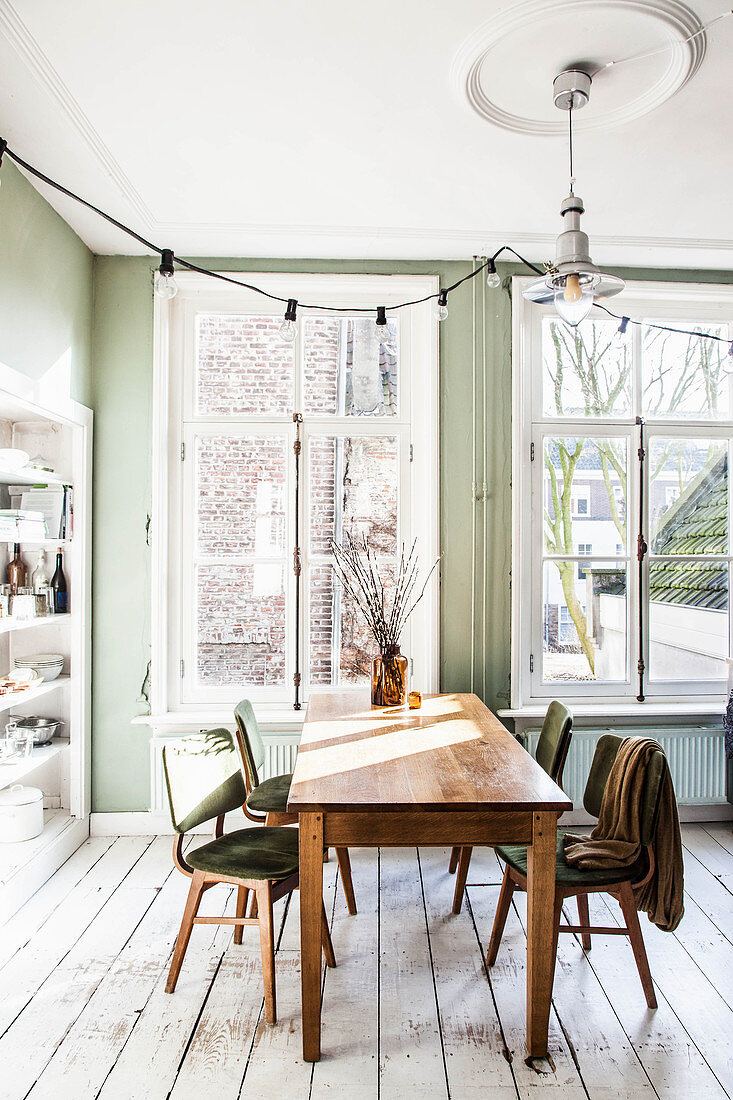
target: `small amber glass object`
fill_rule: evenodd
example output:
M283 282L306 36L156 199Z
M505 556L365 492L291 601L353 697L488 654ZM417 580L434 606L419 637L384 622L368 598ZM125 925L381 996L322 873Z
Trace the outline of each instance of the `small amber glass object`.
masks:
M422 695L420 691L411 691L409 694L409 709L420 709L422 704Z
M376 706L398 706L405 704L407 696L407 658L400 654L398 647L392 647L372 659L372 704Z

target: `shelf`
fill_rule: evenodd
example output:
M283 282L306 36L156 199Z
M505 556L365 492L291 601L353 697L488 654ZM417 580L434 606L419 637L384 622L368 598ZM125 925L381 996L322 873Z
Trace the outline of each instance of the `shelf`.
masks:
M67 675L61 675L52 681L43 683L26 691L10 693L0 696L0 713L7 712L17 706L21 706L44 696L58 689L66 686L70 681L71 677Z
M7 545L9 549L13 547L15 542L19 542L22 547L34 547L46 549L53 549L59 547L68 547L72 541L71 539L35 539L21 538L19 539L4 539L0 540Z
M62 625L70 621L72 617L70 613L59 613L26 620L15 620L11 617L5 618L0 618L0 635L12 633L36 627L48 625Z
M49 485L57 485L61 486L70 484L69 479L65 479L54 473L44 473L40 471L33 471L21 470L10 472L0 469L0 485L23 485L33 487L41 487Z
M5 788L19 782L69 747L69 739L55 739L51 743L41 746L35 746L30 757L15 764L6 764L0 763L0 789Z

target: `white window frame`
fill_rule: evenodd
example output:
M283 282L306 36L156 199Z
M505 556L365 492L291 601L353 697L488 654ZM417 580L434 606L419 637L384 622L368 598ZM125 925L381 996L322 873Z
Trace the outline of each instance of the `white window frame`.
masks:
M639 510L638 479L630 476L625 513L634 520L629 525L629 545L619 561L628 564L627 627L629 641L627 681L615 683L542 681L541 592L542 526L532 511L536 507L542 515L542 436L559 434L626 437L628 472L634 467L638 445L637 413L641 408L641 383L636 377L630 415L616 418L553 418L543 416L541 327L543 317L555 315L552 304L541 306L524 300L522 290L532 279L517 276L513 280L513 457L511 714L519 714L559 694L573 705L608 704L610 714L615 706L644 712L645 702L637 703L636 640L638 633L637 563L632 538ZM694 319L696 323L729 324L729 336L733 338L733 286L717 284L629 282L620 296L609 301L608 306L615 314L668 322ZM700 713L717 712L724 701L727 684L723 681L653 681L646 669L645 698L650 706L679 707L681 697L699 706ZM654 435L675 435L727 441L730 460L733 455L733 418L726 420L685 420L684 425L665 418L645 419L647 455ZM729 653L733 653L733 604L729 612ZM733 477L729 472L729 514L733 518ZM640 341L641 328L629 326L629 338ZM729 545L729 579L733 570L733 546ZM648 658L649 616L647 612L645 650ZM728 600L733 601L733 585Z
M184 385L183 355L193 356L193 319L197 312L250 312L282 318L283 304L194 273L176 273L179 293L172 302L154 298L154 330L152 588L151 709L153 716L179 715L204 720L231 719L232 704L244 693L242 687L217 687L187 698L179 670L193 655L181 611L185 558L192 545L192 529L186 535L185 480L180 444L190 442L192 432L215 431L232 419L232 434L237 434L237 420L225 417L194 417L191 390ZM400 501L400 538L407 543L417 537L421 563L427 568L439 554L438 325L429 302L400 311L400 415L379 421L400 440L401 479L407 499ZM281 296L345 307L342 316L350 316L349 307L376 307L424 297L439 290L439 278L432 276L401 276L235 272L231 276ZM439 690L439 584L437 577L430 585L402 640L402 649L412 661L414 681L427 691ZM306 502L309 440L317 434L384 434L369 417L307 417L302 431L301 502ZM288 659L282 697L267 698L255 688L246 689L263 721L275 720L275 714L291 715L288 725L292 728L293 670ZM301 671L306 689L308 602L308 549L305 517L301 531L302 579ZM291 564L295 533L289 521L286 570L287 639L292 639L293 580ZM290 444L295 438L295 427L284 418L262 418L257 430L287 435ZM295 363L299 364L303 318L317 313L300 311ZM303 690L303 709L297 714L303 718L308 695ZM292 447L288 449L288 474L290 478Z

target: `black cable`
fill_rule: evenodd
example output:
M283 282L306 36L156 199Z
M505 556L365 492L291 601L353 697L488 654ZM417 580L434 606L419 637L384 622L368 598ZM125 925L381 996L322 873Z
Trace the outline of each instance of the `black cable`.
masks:
M123 232L163 258L164 253L174 256L172 252L148 240L126 225L37 169L9 148L5 139L0 138L0 165L3 155L7 154L13 161L42 182L89 209ZM384 307L389 312L428 302L450 293L488 268L494 271L497 258L505 252L510 253L525 266L541 277L547 274L508 245L503 245L478 267L451 285L435 293L413 300ZM180 266L192 271L251 291L271 300L288 304L289 298L270 293L257 286L200 266L176 256L174 261ZM669 332L711 339L728 344L728 339L708 333L702 333L626 318L627 322ZM299 308L303 309L343 313L375 313L375 307L343 307L299 302ZM621 322L624 318L595 301L595 307ZM570 135L570 166L572 179L572 104L569 111Z
M634 325L657 329L658 330L701 338L705 338L715 340L722 343L730 343L729 337L722 337L711 333L703 332L699 332L663 325L649 321L639 321L624 315L619 315L613 312L596 300L592 306L601 310L611 317L622 322L625 321Z

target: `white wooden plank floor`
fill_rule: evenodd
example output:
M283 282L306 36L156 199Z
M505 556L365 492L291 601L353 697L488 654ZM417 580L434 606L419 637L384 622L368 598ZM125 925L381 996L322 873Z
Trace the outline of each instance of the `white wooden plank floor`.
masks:
M0 1097L4 1100L166 1100L255 1098L301 1100L358 1095L360 1100L402 1100L406 1097L577 1100L582 1098L733 1097L733 829L729 823L683 826L686 866L686 916L675 935L663 934L641 918L660 1004L656 1013L647 1010L627 940L598 936L586 957L574 936L561 936L550 1026L550 1058L532 1063L524 1058L525 908L521 895L511 912L496 967L487 975L483 962L502 872L491 849L475 850L465 905L459 917L450 914L454 878L447 873L448 851L432 849L353 850L352 861L359 915L348 917L334 859L324 867L325 892L338 968L324 973L323 1059L315 1067L300 1060L298 895L278 904L279 940L277 960L279 1023L269 1028L263 1017L258 938L250 928L241 947L234 947L230 927L200 926L195 929L175 995L164 994L165 975L189 882L170 865L170 838L90 839L0 932ZM205 894L205 913L233 911L233 892L223 887ZM591 914L603 924L619 919L616 905L599 897L592 900Z

